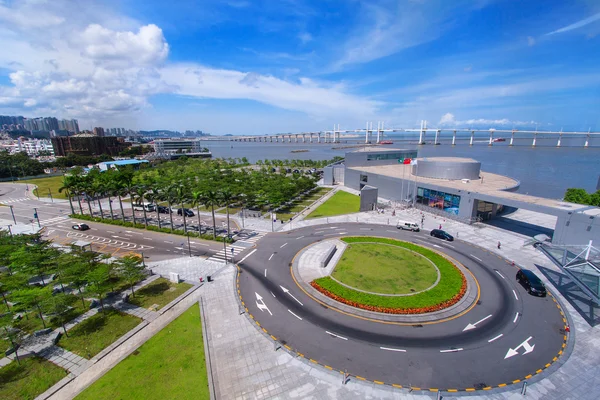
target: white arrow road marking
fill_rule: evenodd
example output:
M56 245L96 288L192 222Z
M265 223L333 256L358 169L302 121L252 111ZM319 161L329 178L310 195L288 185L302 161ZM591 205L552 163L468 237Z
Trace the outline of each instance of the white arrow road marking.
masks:
M256 249L253 250L239 261L238 264L242 263L245 260L255 252L258 250Z
M465 331L475 329L478 324L492 317L492 315L490 314L484 318L472 324L470 323L462 330Z
M326 333L333 336L343 340L348 340L347 338L337 335L328 331L326 331Z
M300 320L301 320L303 319L288 309L289 314L290 313L294 316Z
M516 322L519 316L519 315L518 311L515 315L514 320L513 318L513 323L517 323Z
M380 347L380 349L385 350L399 352L406 352L406 350L402 349L389 348L385 347Z
M256 298L256 304L258 308L262 311L265 309L268 311L271 316L273 315L269 309L265 304L263 300L262 296L255 292Z
M284 243L284 244L279 247L281 248L285 247L285 246L289 243Z
M488 339L488 343L490 343L498 339L503 336L503 334L499 334L499 335L489 340Z
M275 253L273 253L269 258L268 260L270 261L273 257Z
M533 339L532 338L531 336L528 338L518 346L514 349L510 348L509 349L504 358L505 359L512 357L518 354L519 354L518 350L521 346L522 347L526 350L525 351L522 355L528 354L529 353L533 351L535 347L535 344L531 345L529 344L529 340Z
M471 257L481 262L483 262L481 259L471 254L470 255Z
M284 292L285 293L289 294L291 297L301 305L303 306L303 302L302 304L298 299L293 296L289 290L284 287L280 285L281 288Z
M499 271L495 270L495 271L502 279L506 279Z
M514 295L515 299L518 300L518 297L515 290L512 290Z
M461 351L464 349L462 348L458 348L456 349L440 350L441 353L456 352Z

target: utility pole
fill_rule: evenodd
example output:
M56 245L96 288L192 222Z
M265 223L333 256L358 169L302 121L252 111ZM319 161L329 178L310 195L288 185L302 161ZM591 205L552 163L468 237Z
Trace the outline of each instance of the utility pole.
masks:
M41 228L41 226L37 210L37 208L34 208L34 217L37 221L38 227Z
M228 261L227 256L226 241L226 238L224 235L223 240L224 250L225 262L227 265Z
M48 188L49 197L51 198L51 202L53 203L53 199L50 188Z
M187 231L187 235L188 249L189 257L192 257L191 250L189 234L189 231Z
M17 225L17 224L14 213L13 208L13 206L11 205L9 205L13 220L14 224Z

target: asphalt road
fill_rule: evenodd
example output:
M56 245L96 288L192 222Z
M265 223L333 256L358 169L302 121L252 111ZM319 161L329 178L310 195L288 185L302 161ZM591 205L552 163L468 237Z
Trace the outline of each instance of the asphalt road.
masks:
M387 226L352 224L339 224L335 226L308 227L285 233L271 234L262 239L257 249L240 264L242 272L239 279L242 297L251 315L272 335L295 351L321 364L371 380L407 387L453 389L481 388L508 384L544 369L558 356L564 342L563 319L552 297L540 298L531 296L515 280L516 268L503 259L479 248L460 241L449 243L430 237L427 232L416 233L394 230ZM447 254L467 267L477 279L480 287L480 301L469 312L459 317L440 323L412 325L387 324L346 315L316 302L298 287L291 276L290 266L294 256L303 248L321 239L351 235L391 237L422 245ZM464 331L468 324L475 324L476 328Z
M45 227L44 234L46 238L62 244L68 245L75 241L80 240L92 243L92 249L98 251L119 256L132 253L139 254L143 253L146 261L156 261L186 255L209 257L223 250L223 242L217 242L190 238L189 249L186 237L130 228L70 219L70 207L68 202L51 202L39 201L28 196L27 187L31 190L32 185L4 183L0 186L0 203L6 206L0 206L0 219L10 222L14 226L10 205L12 207L18 227L24 225L37 227L37 222L33 216L36 208L41 226ZM92 229L81 232L73 230L71 226L80 222L85 222ZM182 217L174 215L174 223L182 223ZM162 221L168 226L169 215L164 215ZM136 211L138 218L142 216L143 211ZM217 223L222 223L225 218L219 218ZM198 217L191 217L196 223ZM106 209L104 215L109 215Z

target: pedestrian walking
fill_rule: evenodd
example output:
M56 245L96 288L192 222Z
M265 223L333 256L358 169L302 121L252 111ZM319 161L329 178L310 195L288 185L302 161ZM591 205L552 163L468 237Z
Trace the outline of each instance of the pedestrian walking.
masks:
M501 243L502 242L498 241L497 246L498 249L501 249Z
M442 224L440 224L439 227L440 231L442 228Z

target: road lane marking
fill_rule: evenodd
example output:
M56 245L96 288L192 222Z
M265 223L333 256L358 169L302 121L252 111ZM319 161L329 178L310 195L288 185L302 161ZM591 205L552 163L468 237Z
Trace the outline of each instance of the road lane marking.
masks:
M258 308L262 311L267 310L271 316L273 315L269 309L265 304L262 297L256 292L255 291L256 299L256 304Z
M154 240L151 238L145 237L142 239L152 241Z
M300 320L302 320L302 318L295 314L291 311L288 309L288 313L289 312L294 316Z
M444 242L441 243L444 244L446 246L453 248L455 248L455 246L449 244Z
M270 261L273 257L275 253L273 253L269 258L268 260Z
M517 323L516 322L518 318L519 314L518 311L515 315L514 320L513 318L513 323Z
M481 259L471 254L470 255L471 257L481 262L483 262Z
M297 237L296 240L303 238L305 237L303 236L299 236L301 237Z
M276 297L274 293L272 291L270 292L274 298Z
M503 334L499 334L499 335L489 340L488 339L488 343L490 343L498 339L503 336Z
M116 233L113 231L107 230L107 233Z
M173 244L173 241L164 241L164 243Z
M256 249L253 250L239 261L238 264L242 263L245 260L255 252L258 250Z
M279 247L281 248L285 247L285 246L289 243L285 243L281 246Z
M340 235L338 234L340 233L332 233L328 234L324 234L323 236Z
M396 233L398 231L386 230L386 232Z
M515 290L512 290L513 293L516 300L518 300L518 297Z
M265 279L267 276L267 268L266 270L265 268L264 273Z
M297 302L302 306L303 306L303 303L298 300L288 289L280 285L280 287L283 291L283 292L288 294L289 295Z
M503 278L501 279L506 279L499 271L495 270L496 273L501 277Z
M384 347L380 347L380 349L385 350L399 352L405 352L407 351L403 349L399 349Z
M464 349L462 348L458 348L456 349L440 350L441 353L456 352L461 351Z
M371 230L371 228L360 228L360 230Z
M470 323L462 330L464 331L471 330L476 328L478 324L492 317L492 314L491 314L472 324Z
M343 337L328 331L326 331L326 333L333 336L343 340L348 340L347 338Z
M434 244L432 245L437 248L443 248L441 246Z

